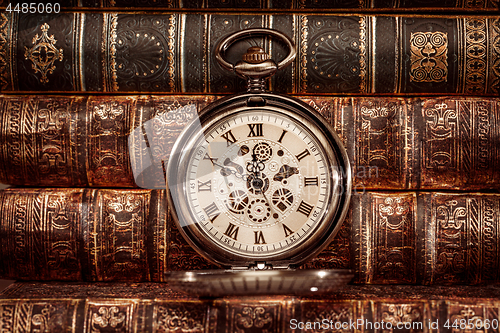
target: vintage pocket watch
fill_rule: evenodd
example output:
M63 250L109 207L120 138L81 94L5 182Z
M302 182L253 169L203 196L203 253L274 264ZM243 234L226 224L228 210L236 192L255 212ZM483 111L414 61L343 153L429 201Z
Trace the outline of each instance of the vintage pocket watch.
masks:
M265 91L266 79L292 62L296 54L293 42L281 32L269 29L248 29L233 34L223 40L216 49L215 57L222 66L248 81L248 91L224 98L202 109L198 119L186 127L174 145L167 169L169 200L175 220L184 237L201 255L227 269L214 271L172 272L167 274L167 280L173 285L179 285L203 295L278 293L299 293L328 290L350 280L352 276L348 270L294 270L300 265L323 249L338 231L348 209L351 187L351 171L346 151L330 125L312 108L299 100ZM224 58L226 49L235 41L258 35L268 35L284 42L290 53L277 65L260 47L251 47L243 56L243 60L233 65Z

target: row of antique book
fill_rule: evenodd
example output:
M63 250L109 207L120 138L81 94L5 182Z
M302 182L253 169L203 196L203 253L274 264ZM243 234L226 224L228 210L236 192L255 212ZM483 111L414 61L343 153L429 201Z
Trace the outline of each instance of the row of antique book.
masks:
M7 332L34 331L93 332L110 331L133 332L230 332L337 331L344 328L356 332L402 329L418 332L472 330L498 331L500 307L500 197L500 17L494 12L477 15L387 14L359 11L355 14L301 12L297 10L333 6L329 1L200 1L189 4L185 1L71 1L75 10L52 15L26 14L13 11L0 12L0 134L0 183L15 185L0 192L0 278L37 281L16 283L0 294L0 328ZM183 239L174 224L166 198L164 167L178 134L202 108L225 94L244 90L243 83L223 72L210 55L220 39L237 30L260 26L278 29L293 37L298 51L294 65L272 78L269 87L276 92L295 94L320 112L337 131L347 150L353 169L354 188L348 217L333 242L317 257L300 268L349 268L356 274L352 285L328 295L304 297L282 296L256 296L201 299L171 290L164 282L166 271L217 268L197 254ZM88 7L114 8L138 5L145 8L153 4L167 7L194 8L291 8L278 14L268 12L200 11L140 12L122 8L115 12L91 11ZM345 1L336 2L337 8L408 8L409 1ZM498 1L445 1L440 7L498 9ZM260 44L275 58L283 58L285 49L266 40L255 39L250 44ZM226 56L232 61L250 45L239 41ZM430 1L417 1L414 6L435 7Z
M500 92L500 19L498 15L472 15L356 14L297 12L275 14L265 13L171 11L167 12L109 12L65 11L56 15L2 12L0 16L0 89L5 92L150 93L234 93L245 90L245 81L221 68L213 57L214 48L222 38L242 29L261 27L276 29L293 39L297 53L293 66L280 71L269 81L273 92L314 95L375 94L448 94L487 96L498 96ZM284 45L256 37L252 40L235 42L226 53L227 60L234 64L250 45L260 44L275 60L284 59L287 51Z
M200 299L173 292L160 283L86 283L82 282L50 283L22 282L3 293L0 307L3 311L2 322L4 332L40 331L51 332L253 332L336 332L340 331L361 332L393 331L412 332L457 332L470 331L497 332L499 325L500 289L496 286L488 286L480 288L467 286L430 287L414 286L350 286L322 298L300 298L283 295L264 297L228 297L216 299Z
M174 143L185 126L194 119L202 108L218 98L213 95L148 95L102 96L0 95L0 173L0 183L22 186L137 188L161 189L165 187L164 165L168 160ZM353 171L353 184L355 191L369 190L496 190L500 184L500 98L459 97L407 98L385 97L336 97L314 96L300 98L320 112L338 133L347 151Z
M2 246L0 250L0 276L9 279L33 280L92 281L164 282L166 273L173 270L213 269L217 267L198 255L181 236L171 217L165 190L74 188L11 188L0 191L0 213ZM348 217L333 242L314 259L305 264L302 268L351 269L355 274L354 282L364 284L422 284L426 285L481 284L496 283L500 281L499 253L500 249L500 198L500 194L414 192L367 192L354 194Z

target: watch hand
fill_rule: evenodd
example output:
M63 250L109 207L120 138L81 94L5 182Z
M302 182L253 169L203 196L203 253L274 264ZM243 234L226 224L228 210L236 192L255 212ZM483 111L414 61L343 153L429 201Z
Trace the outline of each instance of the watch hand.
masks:
M265 167L264 163L260 161L258 161L256 155L254 154L252 154L252 160L249 162L248 162L246 167L247 171L253 173L255 177L259 178L260 177L260 173Z
M226 158L226 160L224 162L224 166L231 166L238 170L239 173L242 174L243 174L244 170L244 168L238 164L230 160L230 158Z
M223 176L227 176L231 174L235 175L238 178L245 180L248 178L248 175L244 174L227 167L216 162L213 162L213 164L221 168L221 175ZM239 167L242 169L243 169L241 166Z
M283 165L279 170L277 174L276 173L273 179L275 181L282 181L282 180L290 177L295 174L298 174L299 172L298 168L292 167L288 165Z

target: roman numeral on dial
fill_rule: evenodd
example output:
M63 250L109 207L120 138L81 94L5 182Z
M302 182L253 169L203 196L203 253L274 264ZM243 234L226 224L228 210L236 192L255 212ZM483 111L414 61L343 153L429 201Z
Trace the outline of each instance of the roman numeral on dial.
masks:
M257 123L255 124L248 124L248 125L250 129L250 133L248 134L248 138L249 137L263 136L263 124L261 123Z
M296 157L299 161L309 155L310 155L310 152L306 149L298 155L296 155Z
M235 240L237 240L238 230L239 232L239 227L237 227L234 225L230 223L229 224L229 225L225 232L223 233L227 236Z
M215 161L216 163L218 159L216 158L212 158L207 154L209 153L206 153L203 158L203 160L210 160L213 165L214 165Z
M280 142L281 144L284 137L287 132L288 131L284 130L283 131L279 139L278 140L279 144Z
M211 203L211 204L204 208L204 210L207 215L212 223L220 214L220 213L217 206L216 206L215 202Z
M283 225L282 223L285 234L285 237L287 237L293 233L293 231L288 227L284 224Z
M233 134L232 133L230 129L229 131L221 135L227 142L227 146L229 146L237 141Z
M263 233L262 231L254 231L255 240L255 244L266 244Z
M304 186L318 186L318 177L305 177L304 180Z
M297 210L297 212L299 212L307 216L309 216L311 212L314 207L314 206L307 203L303 201L302 200Z
M207 182L201 182L199 179L198 182L198 192L205 191L211 191L211 180L205 181Z

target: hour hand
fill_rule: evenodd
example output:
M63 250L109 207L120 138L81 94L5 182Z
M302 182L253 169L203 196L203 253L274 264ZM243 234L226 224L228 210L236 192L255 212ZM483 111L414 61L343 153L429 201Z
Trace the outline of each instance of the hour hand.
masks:
M275 181L281 181L284 179L288 178L293 175L296 174L300 173L299 172L298 168L292 167L288 165L283 165L279 170L277 174L276 173L273 179Z
M245 179L246 177L247 176L243 174L244 168L239 165L235 163L231 162L229 158L228 158L224 161L224 165L215 162L214 165L216 165L221 168L220 171L221 175L225 177L232 175L235 175L236 177ZM231 166L237 170L234 170L227 166Z
M238 172L239 174L243 174L244 170L244 168L238 164L232 161L231 160L230 158L226 158L224 162L224 166L229 166L235 168Z

